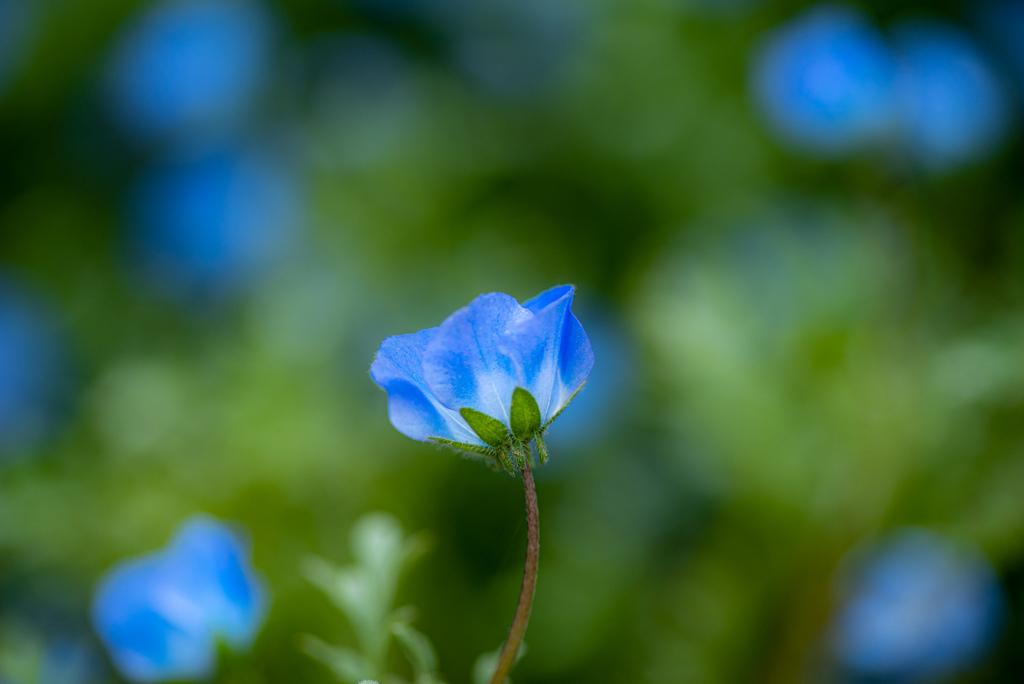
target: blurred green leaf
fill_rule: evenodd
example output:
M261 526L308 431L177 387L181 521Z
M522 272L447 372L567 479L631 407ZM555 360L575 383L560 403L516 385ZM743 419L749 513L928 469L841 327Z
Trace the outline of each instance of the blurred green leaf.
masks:
M302 641L303 649L309 654L329 667L340 681L353 684L360 683L368 678L378 676L374 666L360 654L350 649L340 646L334 646L327 644L317 637L306 635Z
M413 667L415 675L415 684L440 684L437 674L438 665L437 656L433 646L427 637L407 623L397 622L392 625L391 630L406 654Z
M425 551L427 544L424 535L406 535L397 520L385 513L369 513L357 520L350 533L351 547L355 564L339 568L322 559L314 557L305 562L303 570L308 579L321 589L343 613L354 628L359 644L359 653L344 647L330 647L317 640L307 643L306 650L329 665L345 681L368 677L382 678L386 670L388 645L392 637L397 640L410 659L417 675L417 684L432 684L436 682L437 659L432 646L424 635L412 628L409 623L415 616L415 610L408 606L393 610L393 604L399 580L404 570ZM396 676L383 677L387 681L401 681Z

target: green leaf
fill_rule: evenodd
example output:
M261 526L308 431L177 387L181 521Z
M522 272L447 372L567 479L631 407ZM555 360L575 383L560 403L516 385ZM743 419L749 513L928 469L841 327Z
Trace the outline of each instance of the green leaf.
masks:
M338 608L344 611L348 611L347 597L343 586L344 582L341 569L319 557L309 556L302 562L302 570L307 579L320 588L332 601Z
M348 648L337 646L332 646L311 635L305 635L302 641L302 647L310 655L329 667L340 681L353 683L362 681L376 676L373 666L362 655Z
M395 517L382 513L371 513L361 517L353 526L350 534L354 564L339 569L323 559L311 558L304 563L303 569L307 577L324 591L349 620L358 639L361 656L377 670L383 670L390 634L392 604L400 577L407 566L427 549L428 543L422 534L407 536Z
M527 443L541 428L541 415L536 400L525 388L516 388L513 394L510 419L512 431L516 438Z
M399 522L390 514L378 512L364 514L354 523L350 532L350 542L354 557L359 565L367 569L372 577L387 577L390 581L384 583L389 586L396 585L398 577L406 564L424 551L423 542L414 536L407 537Z
M553 421L558 418L561 413L570 405L584 387L585 385L585 381L569 398L559 411L544 424L543 429L546 431Z
M500 421L468 407L464 407L459 411L462 416L481 440L492 447L500 448L508 444L511 440L506 426Z
M325 561L314 557L306 562L304 569L307 577L321 588L348 619L357 635L365 655L375 658L380 655L369 651L380 651L379 646L370 646L379 642L378 635L389 598L376 589L376 575L357 566L337 568Z
M413 667L417 682L423 680L433 680L437 674L438 660L434 647L426 636L406 623L396 622L391 626L391 631L401 646Z

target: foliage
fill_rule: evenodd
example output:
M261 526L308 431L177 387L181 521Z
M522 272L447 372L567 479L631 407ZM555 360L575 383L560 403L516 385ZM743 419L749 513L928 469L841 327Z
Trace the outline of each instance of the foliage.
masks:
M323 591L347 618L355 634L358 645L356 649L328 644L315 636L307 636L304 641L306 651L329 667L339 681L352 684L371 679L391 684L403 684L407 681L389 672L388 653L392 640L398 643L412 667L414 675L411 684L443 684L438 674L437 655L429 639L410 625L416 612L411 606L394 607L398 586L402 573L425 551L426 541L422 535L406 536L400 525L392 516L382 513L372 513L364 516L355 523L351 532L352 565L338 568L321 558L311 558L305 565L305 575Z

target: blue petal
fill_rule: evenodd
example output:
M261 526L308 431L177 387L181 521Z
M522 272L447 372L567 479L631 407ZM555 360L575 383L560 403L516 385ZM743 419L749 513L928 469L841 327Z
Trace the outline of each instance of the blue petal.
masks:
M215 642L201 606L194 601L176 573L168 567L165 554L159 553L132 559L121 563L108 573L97 590L92 609L93 622L116 667L127 680L135 682L150 682L205 679L213 672L216 662Z
M975 44L969 35L955 26L928 20L906 20L893 27L894 40L904 63L900 81L902 111L906 142L911 153L923 165L933 171L942 172L983 157L998 148L1007 138L1011 118L1009 97L998 73L989 63L982 47Z
M429 388L424 377L424 354L428 345L438 332L439 328L431 328L412 334L388 337L383 341L370 370L371 378L387 392L389 416L394 427L407 436L422 441L437 437L465 443L484 445L456 411L440 403Z
M184 133L198 134L228 129L243 117L263 88L273 51L273 18L259 4L204 0L200 2L164 2L153 4L129 21L115 48L110 67L111 91L115 111L129 131L145 138Z
M590 342L584 330L571 311L574 290L572 286L560 286L547 291L528 301L523 307L536 314L511 328L503 338L501 348L512 359L518 384L528 389L537 401L545 422L558 412L583 383L593 367L594 356Z
M977 662L997 642L1004 615L1004 600L997 577L989 562L981 554L926 529L907 528L894 534L868 556L856 562L844 588L846 595L835 618L832 646L841 663L848 669L873 681L944 681Z
M107 574L97 590L93 605L93 621L115 664L125 678L135 682L151 682L207 679L216 668L216 644L221 638L232 648L247 648L263 623L266 612L266 593L251 567L248 549L230 527L209 516L196 516L186 522L165 550L124 561Z
M524 303L523 307L527 309L533 314L537 314L546 308L562 299L567 295L570 297L570 303L574 292L574 287L571 285L563 285L554 287L538 295Z
M229 526L211 516L193 516L179 530L170 547L169 560L173 571L188 586L193 599L204 606L205 618L213 631L235 649L248 649L265 620L267 605L267 593L251 567L251 554L249 549Z
M510 359L501 349L501 341L507 331L533 316L509 295L498 293L480 295L466 307L452 314L439 328L427 347L423 360L423 372L429 388L442 404L452 409L471 408L497 419L508 425L512 394L517 384L516 375Z
M0 457L13 457L42 445L46 438L60 423L62 398L68 388L67 358L57 324L43 302L39 301L0 274Z
M898 101L895 84L897 65L889 45L871 20L858 8L827 3L811 8L770 33L756 56L751 80L753 92L768 122L790 147L826 157L844 155L879 141L896 121Z

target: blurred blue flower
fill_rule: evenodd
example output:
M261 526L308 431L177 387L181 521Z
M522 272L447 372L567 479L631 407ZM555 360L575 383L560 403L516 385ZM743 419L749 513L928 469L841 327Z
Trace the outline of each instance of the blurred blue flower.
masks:
M0 93L24 57L34 31L34 25L35 14L38 9L32 0L0 0Z
M877 681L912 682L938 681L959 673L978 661L993 644L998 635L1003 611L1003 599L997 577L984 557L926 529L906 529L892 535L855 564L843 592L845 597L834 623L832 647L839 662L852 673Z
M5 279L0 278L0 456L14 456L36 447L53 431L64 412L64 397L68 383L69 366L66 351L53 316L44 305Z
M768 123L785 143L797 149L825 156L843 155L877 142L891 130L896 120L896 62L887 44L871 21L854 7L840 4L825 4L810 9L769 34L755 57L752 73L753 94Z
M439 438L480 446L484 445L458 412L467 407L509 425L512 394L517 387L525 388L536 399L543 423L547 423L584 383L593 366L594 357L588 337L571 310L574 293L573 286L557 286L521 305L509 295L498 293L483 294L447 318L440 326L412 334L391 336L384 340L370 370L372 379L388 393L390 422L402 433L418 441Z
M902 134L910 155L922 167L936 171L943 171L983 157L1003 143L1009 131L1010 115L1009 99L1001 81L970 37L957 27L936 21L910 20L893 27L893 35L901 61L899 80Z
M158 293L186 304L229 297L250 286L280 258L293 239L302 210L299 186L287 167L272 156L258 151L230 149L151 169L140 179L130 197L128 219L134 266Z
M235 651L248 650L265 620L268 600L264 585L251 566L251 553L232 529L215 518L198 514L190 518L181 526L168 546L157 552L122 561L104 576L95 593L92 610L95 628L121 675L132 682L152 682L205 679L215 672L218 642Z
M133 134L149 137L221 130L238 122L258 97L270 68L274 28L271 15L260 3L231 0L164 0L144 10L128 24L114 50L110 67L110 81L114 109L123 125Z

